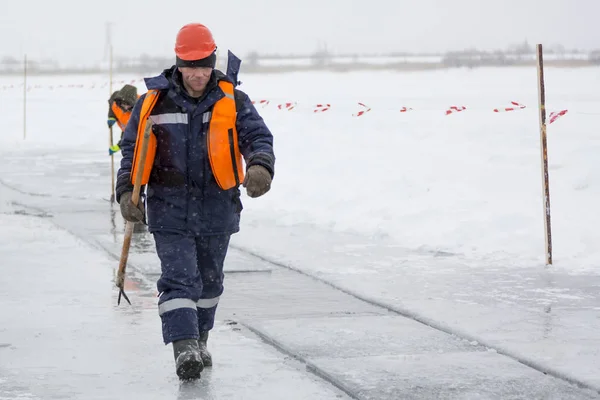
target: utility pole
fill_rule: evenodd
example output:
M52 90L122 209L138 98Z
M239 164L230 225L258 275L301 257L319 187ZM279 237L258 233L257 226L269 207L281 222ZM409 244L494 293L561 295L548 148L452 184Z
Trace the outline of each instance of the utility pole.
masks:
M109 63L108 67L109 73L109 85L108 83L109 91L109 98L112 94L113 68L113 58L112 35L112 23L107 21L106 26L105 59L106 57L106 50L108 50L108 55ZM111 192L110 201L112 205L115 201L115 185L114 156L112 153L110 156ZM113 130L111 126L109 129L109 149L113 147L114 143L113 134Z
M103 59L104 57L105 61L110 54L110 50L112 47L112 29L113 23L111 22L106 22L105 27L106 27L105 40L104 54Z

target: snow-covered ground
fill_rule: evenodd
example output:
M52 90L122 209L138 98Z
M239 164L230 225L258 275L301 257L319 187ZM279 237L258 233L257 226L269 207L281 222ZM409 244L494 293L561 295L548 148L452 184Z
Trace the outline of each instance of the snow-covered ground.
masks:
M245 87L255 98L286 97L308 107L287 112L278 111L270 104L262 113L275 131L279 161L274 192L263 201L249 203L245 218L259 221L266 215L283 225L308 224L335 231L349 231L377 237L388 237L399 245L413 249L425 248L446 251L476 258L487 257L513 263L543 263L544 237L536 76L535 70L509 68L428 72L399 75L388 74L307 75L272 77L273 86L248 76ZM593 124L600 116L598 109L600 76L597 69L571 70L549 69L547 73L547 106L549 110L569 109L569 113L549 126L550 187L556 264L578 270L598 267L597 229L600 214L592 211L600 193L597 154L600 143ZM529 108L508 113L492 113L494 108L510 105L509 100L525 104ZM317 103L332 103L331 113L311 114L311 106ZM444 112L450 105L467 106L467 111L446 116ZM373 109L359 118L351 116L360 109L356 102L363 102ZM405 114L397 111L403 106L415 108Z
M271 193L257 200L245 197L241 232L233 237L233 246L298 269L366 298L452 331L479 338L509 354L539 364L547 362L551 369L599 385L595 349L600 342L597 312L600 307L597 288L600 284L600 251L598 247L600 215L595 209L600 199L599 138L596 127L600 114L600 68L546 69L547 111L570 110L548 127L548 135L554 266L544 267L544 235L536 71L532 68L484 68L402 73L333 73L241 75L242 88L255 100L269 100L268 105L256 105L275 135L276 175ZM105 117L109 90L104 76L69 76L61 77L30 77L27 98L26 140L23 131L23 91L19 77L0 77L0 113L3 119L0 182L12 192L32 198L38 207L65 211L82 202L92 209L110 196L108 138ZM117 76L113 89L133 80L142 92L145 88L139 76ZM491 110L509 106L512 100L528 106L513 112L495 113ZM20 245L17 237L5 233L10 251ZM467 106L466 111L445 115L449 106ZM316 104L331 104L329 111L314 113ZM285 102L297 103L291 112L277 107ZM371 110L357 118L360 102Z
M278 158L276 179L271 193L259 201L245 202L244 222L276 221L278 225L306 224L336 232L351 232L376 238L387 238L408 249L427 249L445 251L473 258L530 265L544 263L544 238L536 70L529 67L402 73L382 73L241 75L242 87L254 100L269 99L267 107L257 106L274 133ZM600 259L600 249L596 247L600 214L593 210L600 194L597 155L600 143L594 124L600 116L599 105L600 69L546 69L547 107L549 111L570 110L548 128L552 227L555 264L573 272L597 269ZM22 88L4 89L1 93L4 124L2 139L5 154L42 146L49 148L86 149L101 159L106 151L108 137L103 123L108 90L102 77L30 77L27 108L27 139L23 141ZM528 106L523 110L497 114L491 110L508 106L512 100ZM451 106L466 106L468 110L446 116L444 111ZM313 113L315 104L331 103L330 111ZM278 103L297 102L292 111L278 110ZM356 103L364 103L372 110L360 117L352 116L363 108ZM19 84L18 78L4 78L0 85ZM60 84L83 84L82 88L55 88ZM116 77L123 82L141 77ZM403 106L414 109L404 113L398 112ZM143 82L136 80L139 90L145 90Z

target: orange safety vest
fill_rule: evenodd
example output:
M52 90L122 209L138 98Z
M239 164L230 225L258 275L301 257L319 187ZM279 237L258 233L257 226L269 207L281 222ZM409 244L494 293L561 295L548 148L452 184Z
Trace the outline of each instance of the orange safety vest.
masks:
M129 120L131 115L131 111L126 111L122 110L114 101L111 106L111 109L115 116L118 124L122 131L124 131Z
M220 188L226 190L239 186L244 179L244 173L241 154L239 149L236 125L237 114L234 95L234 87L232 83L220 80L219 86L225 94L223 98L216 102L213 108L207 135L207 146L210 163L213 174ZM138 150L150 114L158 99L159 92L155 90L148 90L140 111L140 120L134 154L134 162L130 177L133 185L137 169L141 161L141 156ZM157 141L155 135L151 132L147 155L144 165L143 175L141 185L148 184L156 153Z

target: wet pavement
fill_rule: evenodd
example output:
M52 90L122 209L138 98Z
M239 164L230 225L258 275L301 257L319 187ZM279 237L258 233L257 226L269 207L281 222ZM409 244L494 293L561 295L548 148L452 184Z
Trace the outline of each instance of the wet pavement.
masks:
M113 279L121 249L124 224L116 205L111 205L101 179L106 177L106 161L81 154L81 169L65 163L59 155L30 153L26 155L6 155L0 176L3 245L1 249L4 290L0 295L0 314L6 317L0 328L0 398L60 399L64 398L286 399L600 399L599 277L522 266L474 265L459 256L410 251L350 235L329 235L307 228L290 229L270 223L246 225L234 238L226 262L225 292L218 310L218 322L209 342L216 363L197 384L182 385L174 378L171 348L162 345L154 284L161 270L148 232L135 233L128 265L127 290L134 305L117 307Z

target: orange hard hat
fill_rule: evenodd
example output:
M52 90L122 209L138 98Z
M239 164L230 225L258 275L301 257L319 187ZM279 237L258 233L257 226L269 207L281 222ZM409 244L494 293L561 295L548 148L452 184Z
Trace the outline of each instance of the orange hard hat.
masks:
M211 55L217 48L211 32L206 26L198 23L191 23L182 27L179 31L176 38L175 51L177 57L182 60L190 61L203 59Z

